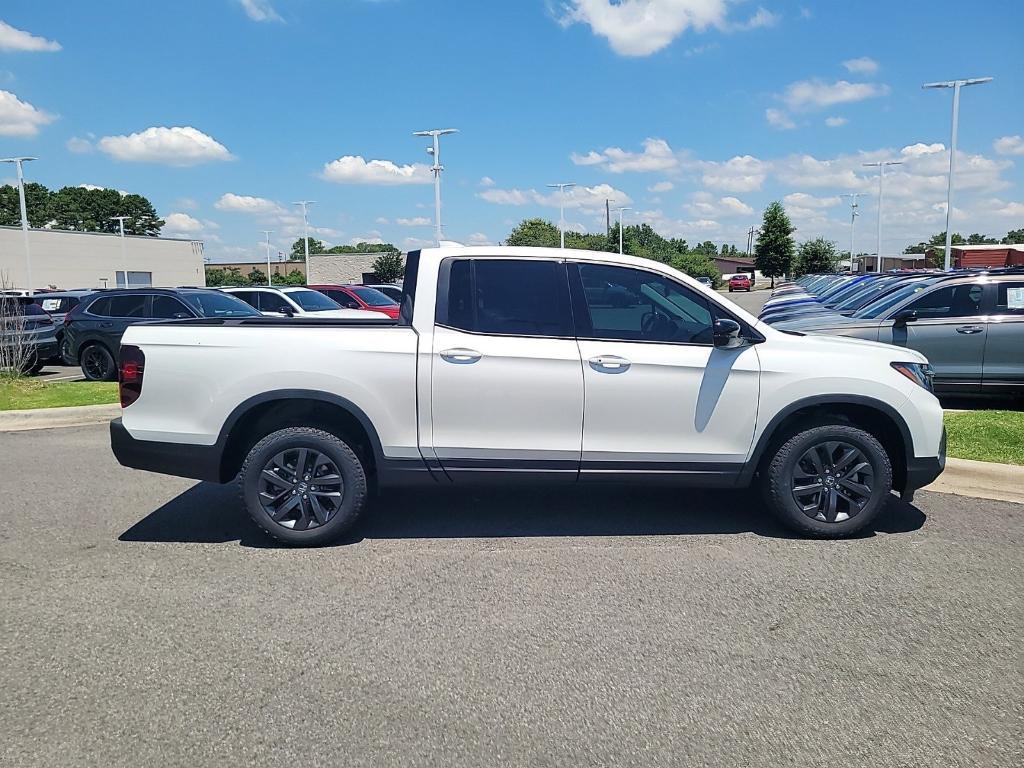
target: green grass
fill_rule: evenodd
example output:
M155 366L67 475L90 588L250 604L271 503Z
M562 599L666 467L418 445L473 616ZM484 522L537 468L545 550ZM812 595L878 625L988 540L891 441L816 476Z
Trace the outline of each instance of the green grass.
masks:
M993 411L967 411L944 414L948 440L948 455L957 458L991 462L1024 465L1024 412L997 410Z
M118 386L116 382L46 382L30 378L20 379L0 379L0 411L103 404L118 403Z

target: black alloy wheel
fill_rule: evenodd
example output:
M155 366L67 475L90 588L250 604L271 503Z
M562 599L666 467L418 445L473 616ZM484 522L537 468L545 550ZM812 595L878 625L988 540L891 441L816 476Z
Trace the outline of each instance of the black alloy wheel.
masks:
M276 453L262 467L259 484L259 498L263 509L273 522L289 530L302 531L324 525L340 510L344 498L345 486L343 478L336 464L325 454L309 448L293 448Z
M830 523L842 522L858 515L871 498L874 482L874 469L862 451L848 442L828 441L813 446L805 451L796 464L791 477L791 487L792 497L803 513L812 519Z

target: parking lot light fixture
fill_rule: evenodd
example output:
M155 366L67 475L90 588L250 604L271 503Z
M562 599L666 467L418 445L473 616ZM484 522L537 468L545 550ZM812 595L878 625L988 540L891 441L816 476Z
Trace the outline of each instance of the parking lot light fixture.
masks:
M559 219L560 241L560 248L564 249L565 245L565 239L564 235L565 231L564 206L565 189L577 186L574 182L570 183L555 183L546 185L550 188L557 188L559 191L559 201L560 215Z
M294 205L301 206L303 219L304 256L305 264L306 282L308 285L309 279L309 247L308 224L307 207L317 202L312 200L302 200L294 202Z
M23 163L38 159L34 157L22 156L21 157L1 158L0 162L11 163L16 166L18 183L21 224L23 234L26 268L26 290L31 292L33 283L31 267L31 256L29 240L29 227L24 186Z
M271 250L270 235L275 231L271 230L262 230L265 236L265 242L267 266L267 285L272 286L271 273Z
M441 204L440 177L443 167L440 162L440 136L458 132L458 129L449 128L445 129L434 129L414 132L414 136L428 136L432 138L432 146L426 150L432 157L434 161L431 170L434 176L435 206L435 222L436 238L439 245L443 239L441 215Z
M880 274L882 271L882 229L883 195L884 169L889 166L902 164L902 161L890 160L867 163L863 163L863 167L879 167L879 173L878 205L877 226L876 267L876 273Z
M854 192L855 193L844 194L839 196L844 198L848 197L851 201L851 218L850 263L851 272L856 270L853 269L854 263L854 244L855 220L859 214L858 209L857 197L864 193Z
M619 214L619 255L623 254L623 212L632 209L631 207L619 207L616 209Z
M953 89L951 142L950 147L946 210L946 227L944 269L948 271L951 267L951 239L952 235L951 218L953 206L953 190L955 167L955 157L957 146L960 91L962 87L983 84L993 81L993 77L982 77L922 84L922 89Z

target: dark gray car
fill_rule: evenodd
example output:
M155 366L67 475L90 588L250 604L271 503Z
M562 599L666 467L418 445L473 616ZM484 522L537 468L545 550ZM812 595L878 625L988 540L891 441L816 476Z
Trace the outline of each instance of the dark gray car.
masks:
M934 369L936 389L946 391L1024 393L1024 274L1024 270L999 273L975 273L938 279L911 293L897 292L875 304L871 317L823 317L816 323L810 318L788 330L855 337L911 348L925 354ZM775 327L785 330L789 324L782 323Z
M77 306L84 297L91 295L97 291L84 289L80 290L50 291L35 293L32 297L33 302L49 313L53 320L55 333L59 349L58 359L68 365L72 365L76 363L68 357L64 329L64 323L66 315Z

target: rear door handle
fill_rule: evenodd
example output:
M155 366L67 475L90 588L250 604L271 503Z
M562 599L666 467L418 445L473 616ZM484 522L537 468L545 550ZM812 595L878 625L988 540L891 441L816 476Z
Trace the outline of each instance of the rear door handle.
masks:
M623 373L629 369L632 364L627 359L613 355L604 355L591 358L588 361L591 368L597 372L606 373Z
M482 356L480 352L474 350L463 348L453 348L445 350L440 353L442 359L449 363L460 364L471 364L480 360Z
M982 326L972 325L964 325L956 328L956 332L962 334L968 335L977 334L983 332L984 328Z

